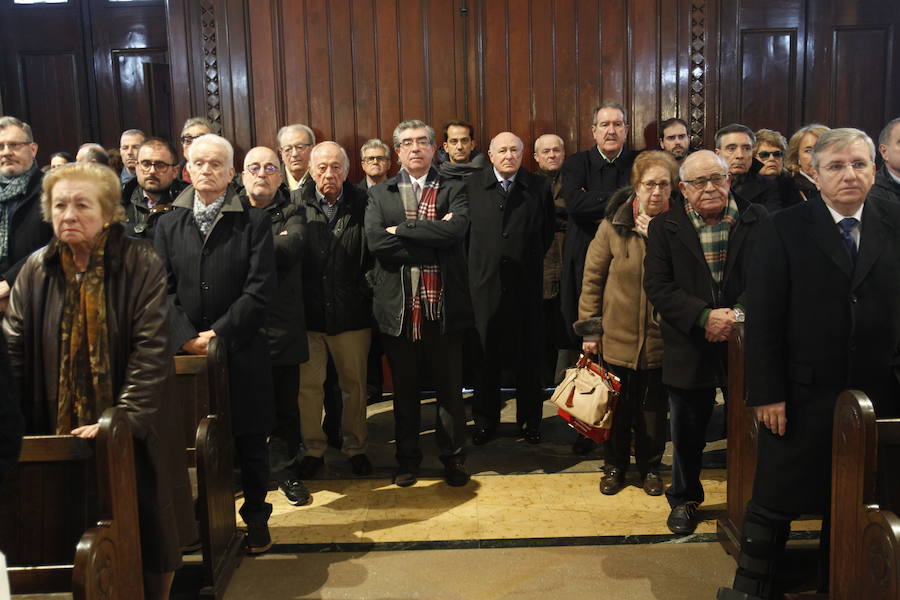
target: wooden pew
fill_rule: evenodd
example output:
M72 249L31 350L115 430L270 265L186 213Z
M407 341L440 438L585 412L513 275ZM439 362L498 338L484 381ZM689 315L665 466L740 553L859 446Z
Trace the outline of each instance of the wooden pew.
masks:
M717 537L726 551L736 558L739 552L743 517L747 502L751 498L756 465L758 427L754 409L745 406L745 393L744 324L739 322L733 330L729 340L728 353L727 442L727 481L726 488L727 502L725 515L717 521Z
M900 482L897 475L900 456L900 419L877 420L871 401L861 391L849 390L839 396L835 410L832 458L832 510L830 572L830 596L831 600L900 599L900 519L897 514L900 509Z
M70 436L28 436L24 438L19 465L0 498L0 546L6 555L12 592L16 594L44 594L71 591L74 599L141 600L143 596L141 556L132 434L124 409L112 407L101 415L99 433L94 443Z
M200 576L200 598L222 598L232 575L240 562L243 551L244 534L237 529L233 489L233 441L230 418L230 397L228 379L226 345L218 338L212 338L206 356L187 355L175 357L176 375L173 389L180 402L185 436L185 444L192 464L196 466L198 515L203 558ZM192 565L186 561L185 569L190 570Z

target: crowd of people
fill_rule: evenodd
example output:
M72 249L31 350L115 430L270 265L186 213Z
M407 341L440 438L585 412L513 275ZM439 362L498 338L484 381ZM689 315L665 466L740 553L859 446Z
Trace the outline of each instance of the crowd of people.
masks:
M695 149L686 122L675 117L659 123L659 149L627 149L628 115L622 104L607 102L591 112L592 147L567 156L562 138L549 132L533 140L534 173L523 167L525 142L513 132L499 132L481 152L472 124L457 119L443 126L441 145L431 125L414 119L398 123L389 142L370 138L358 149L363 180L351 184L349 150L334 141L318 141L311 127L292 123L279 129L274 146L249 149L237 174L232 144L202 118L190 118L181 130L180 153L168 140L133 129L122 132L117 159L97 143L52 155L44 169L37 164L38 145L28 124L10 115L0 118L0 303L9 363L25 421L4 417L7 429L94 437L101 410L116 403L127 407L138 445L139 501L148 597L164 597L181 549L198 536L184 498L186 467L167 426L172 355L205 354L213 337L228 347L232 425L250 552L269 549L267 486L273 477L288 501L299 506L312 500L303 482L318 475L329 445L340 448L358 477L373 473L367 450L366 405L381 392L381 356L391 367L396 448L393 484L415 485L423 457L420 401L427 389L436 395L435 441L447 485L468 484L465 385L473 385L471 444L486 445L498 434L506 374L515 382L517 428L526 443L540 444L544 396L581 352L598 356L623 383L599 489L609 496L622 490L633 452L644 492L669 501L668 527L679 536L694 532L702 501L701 460L717 389L727 396L726 343L735 324L747 321L748 399L761 422L759 467L734 588L720 591L722 599L772 598L775 565L793 518L827 507L832 399L847 386L867 391L881 414L894 414L892 369L900 338L900 118L887 123L877 142L883 165L877 169L875 143L862 131L809 124L786 139L780 132L731 123L716 132L714 150ZM673 444L672 481L666 489L659 473L668 430ZM573 452L590 453L593 441L573 436Z

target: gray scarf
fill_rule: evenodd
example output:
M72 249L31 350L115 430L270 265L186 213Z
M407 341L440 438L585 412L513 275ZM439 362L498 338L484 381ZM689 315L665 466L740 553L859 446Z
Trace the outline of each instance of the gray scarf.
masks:
M221 209L224 203L226 195L224 194L207 206L200 200L199 196L195 191L193 207L193 213L195 221L203 236L206 237Z
M8 177L0 175L0 261L6 260L8 254L9 226L9 201L19 196L24 194L32 175L37 169L36 160L29 169L24 173L18 176Z

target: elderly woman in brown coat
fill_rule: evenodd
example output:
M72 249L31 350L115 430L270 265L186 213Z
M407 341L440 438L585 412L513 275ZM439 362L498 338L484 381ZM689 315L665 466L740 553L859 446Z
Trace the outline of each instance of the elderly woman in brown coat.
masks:
M641 475L644 492L652 496L661 495L663 490L659 469L666 441L665 434L667 397L661 378L663 348L659 325L643 288L645 246L649 222L655 216L668 209L671 194L676 185L677 164L667 152L651 151L640 154L635 160L631 174L631 186L619 190L610 198L605 217L587 251L579 309L579 319L574 325L575 333L582 337L584 353L601 355L611 370L621 379L622 389L606 452L605 473L600 482L600 491L609 496L623 489L630 458L631 435L634 430L636 464Z
M135 440L135 463L146 598L167 598L175 569L181 565L181 544L197 537L182 513L176 517L176 507L190 511L190 497L183 494L187 476L184 451L170 433L181 430L171 425L181 422L168 414L173 406L162 393L171 373L172 362L167 351L165 271L149 242L128 238L124 234L120 187L116 174L105 166L83 163L56 168L43 179L42 211L45 220L52 222L55 238L28 258L13 287L3 328L7 339L12 370L21 390L28 433L70 435L93 439L99 430L98 419L105 409L115 404L126 408Z

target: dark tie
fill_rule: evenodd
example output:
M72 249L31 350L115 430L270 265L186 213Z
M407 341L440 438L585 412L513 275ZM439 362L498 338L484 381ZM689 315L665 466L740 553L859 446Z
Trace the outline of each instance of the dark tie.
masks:
M328 222L332 222L335 212L336 206L336 202L334 203L326 203L326 214Z
M858 225L859 221L855 218L851 217L847 217L838 222L838 225L841 230L845 245L846 245L852 259L855 262L858 253L856 243L851 234L854 228Z
M501 184L505 193L508 193L509 189L511 186L513 182L511 180L507 179L502 179Z

